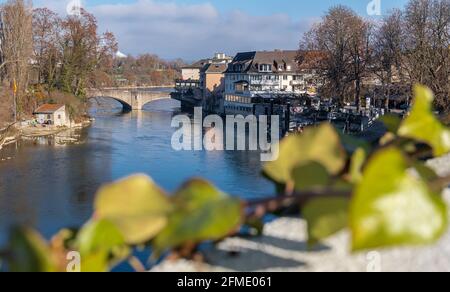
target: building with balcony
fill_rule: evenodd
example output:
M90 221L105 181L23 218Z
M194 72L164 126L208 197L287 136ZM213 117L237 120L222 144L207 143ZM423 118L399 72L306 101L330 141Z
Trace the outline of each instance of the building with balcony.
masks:
M225 93L224 110L226 114L251 114L254 110L254 101L275 96L286 95L317 94L317 88L320 84L320 80L315 71L315 62L306 62L298 63L299 55L299 51L285 51L278 50L274 51L267 51L238 53L229 65L225 75Z

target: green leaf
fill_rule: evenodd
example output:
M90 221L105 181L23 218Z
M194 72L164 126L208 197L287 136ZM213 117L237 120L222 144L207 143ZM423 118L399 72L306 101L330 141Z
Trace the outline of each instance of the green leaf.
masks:
M98 221L90 221L82 228L77 238L77 246L82 258L82 271L87 272L104 272L109 270L114 263L124 259L127 254L125 253L116 253L119 251L127 250L124 237L116 226L108 220L103 219Z
M9 248L10 254L8 260L8 264L10 272L53 272L57 271L57 266L53 259L51 250L46 241L34 230L26 228L21 228L13 231L10 241Z
M450 130L443 125L434 115L432 110L432 106L434 98L432 91L426 87L418 85L416 85L414 89L415 93L415 101L411 113L402 124L398 132L399 135L403 137L414 139L427 144L433 148L433 152L435 156L441 156L449 152L450 152Z
M295 184L294 183L295 190L300 192L302 191L326 187L330 181L330 177L328 173L326 168L320 164L316 162L308 162L300 166L294 168L292 176Z
M338 134L332 125L325 123L315 128L308 128L300 135L295 135L289 136L282 140L280 144L280 152L278 160L266 164L263 171L266 176L278 183L285 184L292 181L292 172L295 167L311 161L317 162L323 165L331 175L337 174L344 167L346 159L346 154L340 143L340 139Z
M107 219L115 224L124 236L127 244L139 244L144 243L150 240L166 226L168 213L172 211L172 207L169 200L163 191L149 178L143 175L137 175L102 187L98 192L95 204L95 210L96 218L103 219Z
M308 226L308 242L310 245L314 245L326 238L342 230L348 226L348 216L349 200L345 198L321 198L315 199L306 204L302 211L303 216L307 222Z
M238 228L242 221L242 215L243 211L241 201L238 199L230 197L218 190L208 182L198 179L194 179L186 184L175 194L173 199L177 209L171 214L169 222L165 229L156 237L153 243L156 253L158 253L167 249L181 246L185 244L194 244L206 240L217 240L222 238L229 234Z
M81 254L88 254L100 250L105 250L109 251L116 247L119 247L125 245L125 241L124 237L116 225L109 221L104 219L96 221L89 221L81 230L77 237L77 245Z
M351 160L350 169L350 174L351 180L354 184L355 183L359 182L362 178L362 169L366 160L367 156L365 150L361 148L358 148L354 153L352 156Z
M445 232L447 223L447 214L446 205L438 194L433 193L421 177L416 176L408 171L409 166L401 151L396 148L392 147L380 151L371 159L364 172L363 178L356 188L350 209L350 224L353 242L353 250L358 250L403 245L427 244L435 241Z

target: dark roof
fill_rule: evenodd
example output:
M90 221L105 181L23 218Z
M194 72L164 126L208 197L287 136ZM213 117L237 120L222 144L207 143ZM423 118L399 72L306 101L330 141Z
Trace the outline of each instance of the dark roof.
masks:
M259 65L263 64L267 64L272 65L272 72L282 73L283 71L287 71L287 67L290 66L291 68L290 72L294 72L298 69L296 59L297 59L298 51L293 50L285 51L279 50L274 51L270 51L248 52L238 53L231 63L230 63L228 68L227 73L246 73L259 72ZM283 67L283 70L278 70L279 65Z
M36 114L51 114L55 112L65 106L61 104L45 104L37 108L34 112Z
M200 69L204 67L205 65L209 63L209 60L207 59L204 59L200 60L188 66L185 66L181 68L183 69Z
M203 67L201 71L203 73L212 73L210 74L217 73L223 73L227 70L228 66L227 64L223 63L211 63L213 64L208 64Z

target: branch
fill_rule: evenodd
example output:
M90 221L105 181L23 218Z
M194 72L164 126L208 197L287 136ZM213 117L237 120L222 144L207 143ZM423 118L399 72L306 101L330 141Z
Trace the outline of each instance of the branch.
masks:
M272 212L288 207L295 205L304 206L307 202L313 199L321 198L340 197L345 198L349 198L353 195L351 191L341 191L330 189L323 189L321 190L314 190L302 192L295 192L291 195L284 194L283 196L275 197L271 197L263 199L245 202L244 206L248 209L246 216L249 217L260 217L268 212Z
M1 69L5 66L10 63L20 62L24 60L8 60L10 61L5 61L1 64L0 65L0 69Z
M295 192L291 195L287 194L277 197L270 197L262 199L244 202L244 206L247 210L246 215L247 218L264 216L268 212L273 212L296 205L302 207L311 200L319 198L341 197L342 198L351 198L352 194L352 191L342 191L330 189L324 189L320 190L314 190L302 192ZM430 182L430 186L432 190L439 191L450 186L450 175L438 178Z

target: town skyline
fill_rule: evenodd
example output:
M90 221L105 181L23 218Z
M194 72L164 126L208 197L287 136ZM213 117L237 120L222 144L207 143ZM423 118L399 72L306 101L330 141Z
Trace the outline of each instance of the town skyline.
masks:
M238 2L234 1L174 0L168 1L146 0L81 0L83 8L96 15L100 30L114 32L119 42L119 51L125 54L136 55L148 53L155 54L165 59L170 60L181 58L188 62L192 62L210 55L216 52L223 52L231 56L243 51L255 51L281 49L297 49L299 40L304 32L308 31L313 23L317 22L326 12L328 8L341 4L350 7L363 16L371 17L376 21L380 16L367 16L367 7L371 0L351 0L333 1L327 0L316 3L284 0L280 1L259 1L251 0ZM37 0L33 1L34 7L45 7L53 10L63 15L67 13L67 5L74 0ZM404 6L405 0L381 1L381 9L382 15L394 8L400 8Z

